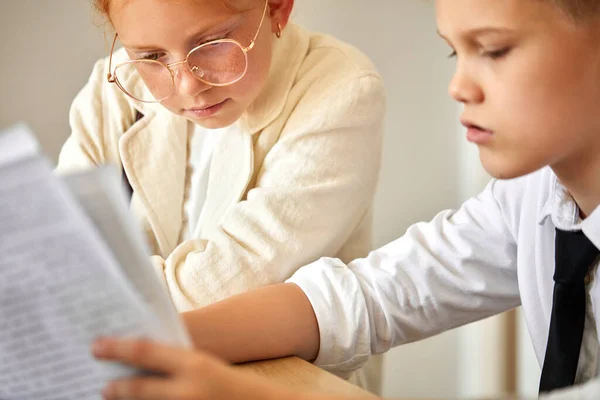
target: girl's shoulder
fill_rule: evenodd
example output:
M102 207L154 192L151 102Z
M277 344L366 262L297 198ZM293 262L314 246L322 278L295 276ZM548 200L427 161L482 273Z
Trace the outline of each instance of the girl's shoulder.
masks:
M312 105L319 102L327 104L330 110L335 103L344 108L356 103L368 103L379 109L384 109L385 91L383 81L373 62L357 48L330 35L310 31L296 24L290 24L286 29L281 40L275 42L271 82L265 93L283 98L288 102Z
M332 85L349 81L366 76L370 76L377 79L382 79L374 63L360 50L354 46L328 34L310 31L296 24L291 24L290 29L293 36L306 43L306 50L298 72L298 79L317 77L321 80L327 80Z

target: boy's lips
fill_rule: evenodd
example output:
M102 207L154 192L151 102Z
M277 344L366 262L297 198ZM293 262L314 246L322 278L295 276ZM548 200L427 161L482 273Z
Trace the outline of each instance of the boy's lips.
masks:
M489 143L494 136L494 132L475 123L465 118L461 118L461 124L467 128L467 140L472 143L479 145L483 145Z

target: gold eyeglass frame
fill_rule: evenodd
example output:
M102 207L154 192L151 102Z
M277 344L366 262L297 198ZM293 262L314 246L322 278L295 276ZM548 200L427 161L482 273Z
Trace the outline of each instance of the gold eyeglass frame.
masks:
M116 84L119 89L128 96L137 101L145 103L159 103L171 97L176 91L175 76L172 67L182 64L186 64L188 69L196 79L210 86L218 87L229 86L239 81L245 76L248 69L248 52L253 49L264 22L268 7L268 0L265 0L265 5L259 26L253 38L248 46L244 47L237 40L231 39L218 39L204 43L190 50L184 60L168 64L162 62L157 60L143 60L146 63L156 63L167 68L170 73L172 82L172 90L169 95L159 100L146 101L138 99L129 93L120 83L116 75L116 71L121 67L125 65L142 62L142 60L133 60L126 61L117 65L113 71L112 66L112 59L116 43L118 37L118 33L116 33L112 43L109 60L107 82ZM218 43L232 43L240 48L244 54L245 60L245 65L244 72L237 78L231 82L219 84L212 83L205 80L198 76L196 72L199 68L196 66L190 66L189 61L190 54L199 49L208 46L213 45Z

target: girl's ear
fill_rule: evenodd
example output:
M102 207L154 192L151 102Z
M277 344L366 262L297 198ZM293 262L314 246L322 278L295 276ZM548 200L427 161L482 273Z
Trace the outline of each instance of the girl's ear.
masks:
M269 17L271 20L272 32L276 34L279 30L278 23L281 27L281 30L285 29L289 21L290 17L294 4L294 0L268 0L269 6Z

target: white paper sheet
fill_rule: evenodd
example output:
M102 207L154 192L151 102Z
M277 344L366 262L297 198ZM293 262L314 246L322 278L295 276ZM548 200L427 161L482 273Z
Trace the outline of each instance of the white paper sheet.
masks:
M47 162L40 158L35 158L0 168L0 400L96 399L109 378L128 375L134 372L126 368L94 360L90 352L90 344L98 335L142 336L160 340L164 339L164 332L154 312L142 299L151 296L147 293L141 296L132 289L139 286L128 281L111 250L78 203L69 193L66 185L54 176Z

